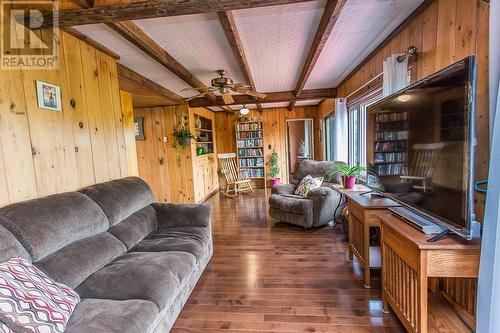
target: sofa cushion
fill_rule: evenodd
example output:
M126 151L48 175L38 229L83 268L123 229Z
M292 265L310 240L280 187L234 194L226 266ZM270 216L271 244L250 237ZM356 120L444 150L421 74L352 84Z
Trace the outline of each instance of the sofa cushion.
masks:
M292 196L288 196L272 194L269 200L269 203L271 207L279 209L285 212L295 213L300 214L305 214L312 213L313 206L313 202L309 199L301 197L296 195Z
M131 249L131 251L146 252L154 252L173 251L188 252L195 256L198 261L209 256L210 228L208 227L173 227L175 228L161 229L154 232Z
M127 300L121 301L102 299L82 299L82 301L78 304L71 317L66 328L66 333L127 333L146 332L157 316L159 311L156 305L150 301L140 300Z
M147 183L137 177L128 177L121 179L115 180L90 186L78 191L85 194L99 205L110 221L110 225L114 225L120 222L134 213L140 210L153 202L153 194Z
M108 220L97 204L81 193L75 192L69 192L9 205L0 210L0 223L15 236L29 253L33 261L35 262L77 240L95 235L104 231L110 226Z
M191 274L196 261L195 257L191 254L183 252L157 252L153 253L136 252L126 254L118 258L108 265L99 270L90 276L75 289L82 298L95 298L119 300L140 299L151 301L161 309L170 304L175 297L179 287Z
M151 206L147 206L128 217L121 222L113 226L108 231L125 244L128 250L129 249L154 231L158 229L158 223L155 209Z
M30 256L26 250L16 238L6 229L0 225L0 242L1 246L0 255L0 262L6 261L13 257L20 257L24 259L31 260Z
M117 257L126 253L126 248L122 242L108 232L106 232L80 240L79 240L44 258L36 263L36 266L43 270L47 274L59 282L63 283L73 288L77 286L93 273L109 263Z

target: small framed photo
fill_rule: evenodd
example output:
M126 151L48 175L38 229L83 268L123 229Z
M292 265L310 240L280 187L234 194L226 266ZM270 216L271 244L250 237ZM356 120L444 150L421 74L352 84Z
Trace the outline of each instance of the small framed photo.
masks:
M136 141L145 141L144 128L144 117L134 117L135 133L135 137Z
M37 94L38 107L41 108L50 110L55 111L62 111L61 95L61 91L59 86L54 85L41 81L36 80L36 84Z

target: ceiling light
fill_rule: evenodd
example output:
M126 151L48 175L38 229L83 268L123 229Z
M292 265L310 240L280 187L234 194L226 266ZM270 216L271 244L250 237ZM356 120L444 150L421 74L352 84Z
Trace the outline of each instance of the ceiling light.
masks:
M247 115L250 111L248 108L247 109L245 105L240 109L240 113L243 115Z
M401 95L397 97L397 100L401 102L406 102L410 100L411 98L411 96L406 94L402 95Z

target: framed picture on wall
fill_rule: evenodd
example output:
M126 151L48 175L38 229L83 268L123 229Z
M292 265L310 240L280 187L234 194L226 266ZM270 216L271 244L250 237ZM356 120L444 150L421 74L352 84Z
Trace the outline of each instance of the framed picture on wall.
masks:
M144 128L144 117L134 117L135 133L136 142L137 141L145 141Z
M36 80L36 85L38 106L40 108L46 109L54 111L62 111L61 95L61 91L59 86L54 85L41 81Z

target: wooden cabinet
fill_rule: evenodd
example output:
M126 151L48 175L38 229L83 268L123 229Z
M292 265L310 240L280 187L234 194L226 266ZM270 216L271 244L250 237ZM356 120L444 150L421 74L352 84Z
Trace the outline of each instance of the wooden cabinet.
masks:
M189 110L190 125L191 131L196 137L195 142L192 146L192 150L193 166L194 170L193 175L194 197L194 202L202 202L209 196L218 190L219 186L218 182L216 148L216 139L213 133L215 127L213 112L203 108L194 108ZM200 147L204 148L206 153L199 154L197 151Z

